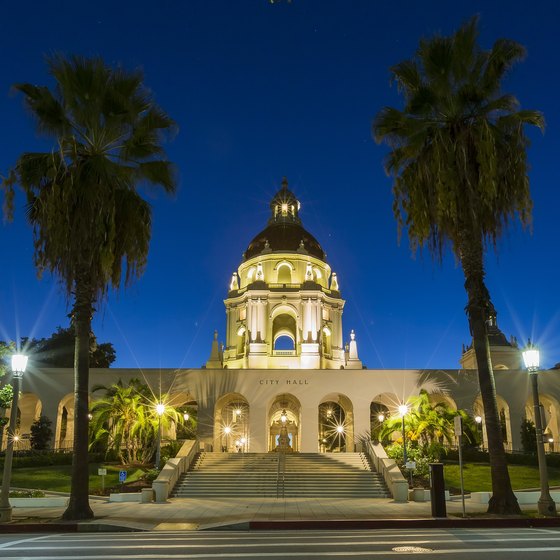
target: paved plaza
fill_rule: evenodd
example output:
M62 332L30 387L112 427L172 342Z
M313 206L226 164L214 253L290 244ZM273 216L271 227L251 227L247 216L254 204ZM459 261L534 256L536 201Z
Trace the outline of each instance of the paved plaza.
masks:
M108 530L112 527L126 529L171 531L176 530L198 530L235 527L246 528L249 522L258 521L292 520L296 521L406 519L431 519L431 504L427 502L396 503L391 499L345 499L295 498L277 499L271 498L171 499L162 504L114 503L105 498L93 497L90 502L96 518L80 524ZM50 523L60 521L64 508L13 508L13 523ZM447 502L448 517L462 517L462 508L460 498L454 498ZM467 497L466 502L467 515L484 515L487 505L472 503ZM536 505L523 506L525 511L536 511Z

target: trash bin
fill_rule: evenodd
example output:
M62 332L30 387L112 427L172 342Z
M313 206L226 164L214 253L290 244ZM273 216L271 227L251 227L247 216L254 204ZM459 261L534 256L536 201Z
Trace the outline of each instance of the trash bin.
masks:
M439 518L447 517L446 516L445 486L444 482L443 467L443 463L429 463L430 473L430 485L431 509L432 517Z

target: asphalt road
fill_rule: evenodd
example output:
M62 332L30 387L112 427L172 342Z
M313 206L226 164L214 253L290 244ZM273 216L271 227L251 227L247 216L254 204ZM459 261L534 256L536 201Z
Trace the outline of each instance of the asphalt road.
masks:
M41 559L93 560L102 559L222 559L226 558L247 559L276 558L305 559L312 558L361 559L385 559L399 556L432 559L448 556L461 560L474 559L486 560L489 555L495 560L558 560L560 556L560 529L458 529L452 530L290 531L254 532L186 532L96 533L33 535L0 535L0 558L8 560Z

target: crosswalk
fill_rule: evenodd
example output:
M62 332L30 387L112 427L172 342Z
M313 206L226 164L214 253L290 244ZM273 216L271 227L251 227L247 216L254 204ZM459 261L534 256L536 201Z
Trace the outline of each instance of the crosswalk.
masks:
M560 556L560 529L510 529L492 530L466 529L444 530L404 530L335 531L297 531L251 532L231 531L110 533L93 533L30 535L0 535L0 558L4 560L41 560L156 559L181 559L326 558L389 558L395 556L419 555L427 559L452 555L457 559L479 558L485 560L484 555L492 554L493 560L505 559L558 560Z

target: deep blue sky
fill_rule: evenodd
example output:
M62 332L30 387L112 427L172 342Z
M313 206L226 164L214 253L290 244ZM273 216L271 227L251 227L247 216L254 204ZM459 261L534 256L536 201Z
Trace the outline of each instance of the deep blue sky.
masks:
M383 105L402 106L397 91L389 83L389 66L412 56L421 37L450 32L475 13L480 13L480 43L487 48L500 36L514 39L527 46L528 58L506 79L506 89L519 97L523 107L543 110L548 123L545 135L531 132L531 185L535 205L533 235L514 228L501 240L498 258L492 252L487 259L488 283L503 331L524 341L529 335L541 344L545 367L560 361L560 340L558 231L560 168L558 29L560 25L560 5L554 0L492 2L436 0L395 2L302 0L271 5L267 0L74 2L54 1L3 5L0 35L0 173L5 173L22 152L48 149L51 143L37 136L20 98L9 93L14 82L52 85L43 56L54 51L101 56L109 63L145 70L145 81L162 107L178 122L179 132L167 152L180 169L180 185L175 198L150 195L153 211L153 235L147 272L132 288L113 294L95 317L94 328L99 340L114 342L120 367L198 367L207 360L214 328L224 340L225 315L223 303L229 280L250 240L267 223L269 202L285 174L301 202L303 223L323 244L347 302L343 318L346 339L351 328L356 330L360 357L369 368L457 368L462 343L469 342L462 272L448 253L441 267L426 254L413 259L405 238L399 247L391 207L391 182L381 166L386 149L371 140L371 120ZM47 276L38 281L32 262L32 236L23 214L23 196L18 197L15 223L1 227L3 264L0 273L0 338L49 336L59 324L66 327L68 308L59 286Z

